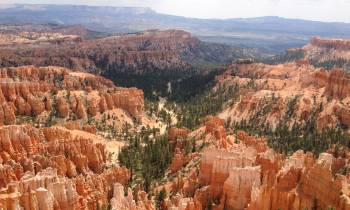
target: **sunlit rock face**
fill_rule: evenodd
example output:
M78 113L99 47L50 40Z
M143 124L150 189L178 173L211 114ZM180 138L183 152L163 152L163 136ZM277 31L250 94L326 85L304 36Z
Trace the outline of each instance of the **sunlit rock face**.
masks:
M329 39L317 37L311 39L310 43L301 48L295 50L295 52L298 52L302 54L303 60L305 60L309 63L318 67L322 67L327 69L331 69L335 67L344 69L345 71L350 72L350 39Z
M310 153L306 153L302 151L298 151L289 157L285 158L268 147L266 143L266 139L257 138L249 135L241 131L237 132L237 142L226 148L218 145L207 148L203 151L198 173L191 173L192 186L197 186L194 193L187 197L179 195L176 200L168 200L170 201L166 204L174 209L204 209L209 205L214 209L235 209L239 210L248 209L250 210L263 209L271 210L288 208L292 210L309 209L315 208L320 209L326 209L330 207L345 210L350 208L349 193L347 188L348 177L338 173L347 164L347 160L343 158L336 158L327 153L322 153L317 159ZM181 182L189 183L189 179L181 179Z
M217 88L224 85L229 86L231 85L239 87L237 99L224 108L218 116L226 122L235 123L240 123L247 120L249 124L258 123L262 123L269 126L273 129L277 127L279 122L284 119L283 123L290 127L296 123L301 124L310 120L317 109L316 118L317 129L320 131L328 127L334 127L341 124L343 129L349 130L350 98L350 75L346 71L336 68L329 70L315 67L309 64L301 65L295 62L277 65L269 65L260 63L244 64L232 64L225 73L217 77ZM290 116L286 115L291 109L293 113ZM290 103L294 100L294 104Z
M86 73L72 72L67 69L56 67L36 67L29 66L25 67L11 68L0 69L0 124L12 124L16 121L16 116L40 116L46 112L50 112L54 109L57 116L62 118L73 117L79 119L86 120L89 116L93 117L100 113L117 108L124 110L137 119L141 118L143 114L144 102L143 91L135 88L123 88L117 87L110 81L101 77Z
M20 48L16 48L8 49L0 54L2 61L0 65L5 67L12 66L21 66L26 65L45 66L49 65L67 67L78 70L99 73L113 74L113 71L128 71L132 73L142 70L167 69L175 68L180 69L182 68L187 69L189 64L181 57L185 54L188 59L198 56L196 53L201 53L203 43L199 39L192 37L190 33L180 30L151 30L132 34L117 35L103 38L82 40L73 43L69 42L63 42L58 45L36 45L36 47L29 47L24 51ZM4 41L0 35L0 46ZM27 46L23 44L18 43L17 46ZM218 52L214 52L226 56L228 55ZM19 57L14 62L13 57ZM54 48L58 50L52 50Z
M311 45L323 48L331 48L337 50L350 50L350 40L336 39L323 39L319 37L314 37L310 42Z
M126 184L130 178L130 173L126 168L116 167L106 168L109 155L104 144L94 142L96 138L93 134L84 132L77 134L75 132L62 127L52 127L40 129L35 128L30 125L13 125L0 127L0 147L1 151L0 178L1 193L0 202L0 206L5 209L14 209L18 208L31 209L81 209L79 208L96 209L99 205L108 204L114 183Z

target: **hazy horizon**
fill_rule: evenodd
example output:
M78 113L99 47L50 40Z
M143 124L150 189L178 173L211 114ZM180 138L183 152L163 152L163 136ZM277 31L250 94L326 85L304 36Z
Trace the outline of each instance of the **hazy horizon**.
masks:
M271 16L276 16L284 18L300 19L327 22L343 22L350 23L350 13L348 12L350 8L350 0L296 0L292 1L288 0L239 0L235 2L224 0L211 1L207 0L203 1L195 0L180 0L176 1L166 0L123 0L116 2L105 0L100 1L94 0L87 1L85 0L78 0L73 2L69 0L1 0L0 4L44 4L67 5L109 6L120 7L147 7L152 9L158 13L194 18L207 19L249 18Z

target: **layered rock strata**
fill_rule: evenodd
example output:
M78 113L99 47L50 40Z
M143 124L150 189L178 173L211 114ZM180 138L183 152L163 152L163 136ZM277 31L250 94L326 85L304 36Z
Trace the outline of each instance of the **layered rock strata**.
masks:
M226 73L216 78L219 85L231 85L239 87L238 95L237 99L223 110L218 116L227 122L234 123L240 123L245 120L246 123L264 125L268 125L274 129L281 121L285 124L290 127L295 123L307 123L316 112L317 129L321 130L327 127L333 127L340 125L346 130L350 129L348 119L350 111L350 78L349 74L342 70L338 69L327 71L308 65L301 66L293 63L277 65L270 65L254 63L252 64L233 64Z
M130 178L130 172L125 168L114 166L106 170L109 159L109 155L104 145L100 143L94 143L95 137L78 135L73 132L62 127L55 127L40 129L36 129L29 125L12 126L4 126L0 128L0 148L1 152L0 171L0 187L2 188L0 199L0 207L4 209L17 209L19 208L30 209L96 209L108 204L114 183L126 184Z
M25 116L38 116L46 112L48 112L61 118L83 119L85 120L90 116L92 117L107 110L118 108L124 110L137 119L142 117L143 112L144 100L142 91L135 88L123 88L117 87L110 81L101 77L85 73L73 72L63 68L53 67L37 68L39 67L26 66L28 67L10 68L0 69L0 124L13 124L16 120L16 116L20 115Z
M173 209L183 209L190 210L207 209L209 204L213 209L221 210L226 209L242 210L247 209L251 210L262 209L266 210L287 209L293 210L312 209L322 209L333 208L343 210L350 209L350 193L348 189L348 176L341 175L339 172L342 168L347 167L348 160L343 158L334 158L331 154L323 153L317 159L310 153L305 153L302 151L298 151L288 158L284 159L283 157L267 147L261 146L263 140L252 137L243 132L238 132L238 144L234 144L227 149L221 148L209 148L204 151L200 165L198 176L197 182L200 185L192 184L198 187L195 191L192 197L173 197L174 200L169 201Z

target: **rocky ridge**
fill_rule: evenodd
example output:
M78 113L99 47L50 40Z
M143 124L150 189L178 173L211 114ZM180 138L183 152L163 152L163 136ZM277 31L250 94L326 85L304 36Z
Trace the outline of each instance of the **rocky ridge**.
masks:
M92 75L87 73L72 72L65 68L53 67L40 67L26 66L28 67L8 68L0 69L0 101L1 105L0 120L0 124L13 124L16 120L16 116L32 116L39 117L45 114L50 114L62 118L69 118L87 120L87 119L105 111L117 108L124 110L137 119L141 117L143 113L143 92L135 88L123 88L117 87L110 81L101 77Z
M350 42L349 40L339 39L323 39L319 37L314 37L310 42L311 45L323 48L331 48L337 50L342 50L347 51L345 50L350 50Z
M349 128L349 124L350 82L350 76L345 72L339 69L335 69L328 71L308 65L302 65L294 63L275 65L271 65L256 63L251 64L234 64L222 75L216 78L218 85L237 86L239 89L237 100L232 103L218 116L227 121L236 122L254 118L256 122L260 119L273 127L281 120L292 121L302 123L310 119L315 110L320 110L316 120L319 129L339 125L343 125L345 130Z
M301 60L305 63L306 62L315 66L316 67L321 67L330 70L333 68L341 68L349 72L350 70L350 41L347 39L328 39L319 37L315 37L311 39L309 43L304 46L300 48L293 48L286 51L286 53L281 56L276 56L273 63L283 63L296 61L297 62Z
M58 45L49 44L48 46L44 45L22 48L26 45L17 44L16 47L8 48L4 47L0 55L1 59L0 66L4 67L28 65L43 66L59 66L82 71L86 71L110 75L121 72L136 73L143 73L156 70L185 70L185 72L191 69L191 64L198 63L218 63L223 64L228 63L233 59L239 57L251 57L250 53L243 50L224 45L207 43L201 41L193 36L189 33L181 30L150 30L144 32L91 39L84 39L73 42L63 42ZM11 36L18 36L18 33L8 32L1 41L5 44L10 42L25 42L22 37L19 41ZM21 32L24 33L39 33L37 32ZM77 36L64 34L64 36Z

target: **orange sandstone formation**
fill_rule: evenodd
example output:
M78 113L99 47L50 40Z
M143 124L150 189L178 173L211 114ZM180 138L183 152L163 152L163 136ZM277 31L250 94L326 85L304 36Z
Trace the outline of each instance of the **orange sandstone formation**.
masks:
M327 71L313 67L309 65L297 65L292 63L277 65L269 65L257 63L252 64L234 64L228 69L226 73L217 78L218 85L222 84L229 85L237 85L240 87L238 93L240 97L233 103L225 108L218 116L223 120L237 123L254 118L252 123L259 123L268 124L274 129L280 120L287 120L283 122L290 126L294 123L304 123L308 121L315 110L320 110L317 114L317 128L321 130L327 127L339 125L343 125L344 129L350 129L348 118L350 111L350 75L344 71L337 69ZM290 108L292 112L291 116L286 116L286 113ZM236 76L230 76L233 71ZM294 99L296 104L291 103Z
M187 137L187 135L191 132L188 129L184 128L178 128L172 127L174 128L170 128L168 132L168 137L169 141L176 141L178 138L182 138L183 139Z
M130 173L126 168L114 167L106 169L109 155L104 145L100 143L94 143L94 138L77 135L67 129L60 127L55 127L40 129L36 129L29 125L14 125L0 127L0 149L1 153L0 174L0 187L2 188L0 199L0 208L7 209L15 209L19 208L30 209L95 209L99 206L108 204L114 183L118 182L122 184L126 184L130 178Z
M218 141L219 145L223 147L227 147L227 138L226 131L224 127L224 121L217 117L212 116L208 116L204 124L205 126L205 131L212 134L216 139Z
M151 30L140 33L128 34L121 36L113 36L96 39L88 39L73 43L54 45L34 47L27 47L28 49L24 51L20 49L9 49L5 48L0 54L2 66L13 66L13 57L22 57L15 61L16 66L31 64L37 66L45 66L50 65L63 66L82 71L93 71L97 73L107 72L108 71L113 75L112 66L115 71L117 69L137 72L140 68L144 70L145 66L154 67L159 69L174 68L188 68L188 63L180 56L184 53L187 53L189 57L194 56L194 49L201 48L201 41L187 32L179 30ZM51 50L53 46L58 50ZM2 43L0 35L0 47Z
M226 209L245 210L243 209L253 210L262 209L266 210L287 209L293 210L314 209L326 209L332 207L336 209L345 210L350 209L350 194L348 187L349 177L339 174L339 170L348 164L347 159L341 158L334 158L331 154L323 153L316 160L311 153L305 153L302 151L298 151L288 158L284 159L283 157L267 147L265 140L250 136L243 132L238 131L238 144L234 144L226 148L217 148L211 147L204 150L200 164L199 173L191 172L187 175L193 177L190 179L183 178L180 185L183 189L190 184L197 187L193 191L193 187L190 194L181 193L168 199L166 203L169 209L175 209L198 210L205 209L210 205L212 209L221 210Z
M326 68L339 67L349 72L350 68L349 64L350 64L350 39L326 39L318 37L314 37L316 38L311 39L310 43L301 48L295 50L295 52L303 57L303 60L306 60L313 64L313 65L322 66Z
M94 116L98 113L103 112L109 109L119 108L126 111L136 118L140 118L143 113L143 106L144 104L142 91L134 88L123 88L115 87L112 82L104 78L86 73L72 72L66 69L57 67L48 67L42 68L27 66L28 67L8 68L0 69L0 124L12 124L16 120L15 115L34 116L38 116L46 111L51 112L54 108L57 112L57 117L65 118L75 116L79 119L86 119L90 116Z
M319 37L315 37L311 39L310 44L315 46L327 48L332 48L338 50L350 50L350 40L334 39L323 39Z

